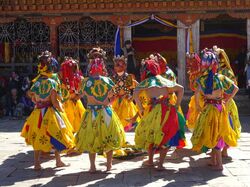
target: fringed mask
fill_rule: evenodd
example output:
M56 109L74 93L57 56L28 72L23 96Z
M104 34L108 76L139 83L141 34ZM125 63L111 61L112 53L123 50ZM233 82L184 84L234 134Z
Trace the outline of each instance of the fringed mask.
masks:
M98 47L99 48L94 48L89 52L87 56L89 59L89 64L87 68L87 74L90 76L100 75L103 76L107 76L107 70L105 65L106 53L102 48Z
M145 59L147 60L142 60L141 65L141 70L140 68L141 76L141 81L145 80L147 78L158 75L161 73L160 67L158 63L153 59Z
M75 60L71 59L66 59L61 65L61 70L60 70L62 74L62 78L63 82L71 92L75 92L79 90L79 88L82 78L82 74L79 69L78 63Z
M217 71L218 67L218 60L216 55L213 51L208 49L204 49L203 51L202 49L202 58L201 63L202 71L207 74L206 85L205 94L212 94L213 90L213 79L214 75Z
M216 54L215 54L213 50L209 49L204 49L203 51L202 49L201 56L202 56L201 63L202 71L205 72L203 71L208 71L212 70L212 71L214 75L217 71L218 67L218 59Z
M98 47L97 48L93 48L87 55L88 59L91 59L100 58L105 60L106 58L106 50L105 52L102 48Z
M196 87L196 86L195 82L197 78L201 76L202 72L201 71L201 60L198 54L194 53L189 54L188 52L186 55L187 68L187 72L189 75L189 85L191 90L195 91Z
M99 75L103 76L107 76L107 71L105 65L104 60L100 58L96 58L91 60L90 61L90 62L88 66L88 75L91 76Z
M45 52L42 52L42 54L38 56L38 62L39 60L38 68L38 72L39 74L47 72L51 72L53 71L52 67L52 63L51 58L52 60L52 56L51 52L47 51L43 51Z
M156 62L159 64L160 68L160 74L164 74L167 70L167 61L166 60L161 54L157 53L155 54L154 54Z
M123 56L116 56L118 57L114 57L113 62L114 60L114 70L116 73L125 72L126 72L127 64L127 59Z
M186 72L190 75L192 75L199 74L201 70L201 59L198 54L194 53L189 54L189 53L186 54L187 68L188 72Z

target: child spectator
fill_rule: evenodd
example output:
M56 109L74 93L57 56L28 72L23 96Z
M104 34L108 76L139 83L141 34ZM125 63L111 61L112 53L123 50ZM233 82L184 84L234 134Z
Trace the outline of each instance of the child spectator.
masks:
M7 96L7 103L6 101L7 106L6 107L7 111L7 115L11 116L11 119L16 119L17 115L17 110L16 112L17 106L18 104L20 99L18 93L17 89L16 88L12 88L10 91L10 92Z
M19 105L20 104L24 105L23 106L23 115L27 116L30 115L30 114L34 108L34 104L31 99L30 99L28 95L28 91L26 91L24 95L21 97Z
M30 88L31 84L30 80L28 76L24 77L24 78L22 82L22 85L21 90L22 94L20 95L25 96L26 94L26 93Z

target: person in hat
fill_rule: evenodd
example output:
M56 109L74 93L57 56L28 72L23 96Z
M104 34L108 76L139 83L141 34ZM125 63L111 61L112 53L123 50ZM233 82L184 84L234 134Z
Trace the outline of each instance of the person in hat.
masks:
M133 102L131 93L138 83L135 79L134 75L132 74L128 74L126 71L127 63L127 59L123 56L118 56L114 58L114 74L112 77L112 79L115 84L114 90L115 98L113 102L112 101L112 106L115 112L116 112L122 123L125 131L129 131L132 127L133 124L131 124L130 119L135 118L132 123L138 123L139 119L138 112L137 108Z
M51 60L52 56L50 52L44 51L38 58L39 62L38 67L38 76L33 80L33 84L30 90L29 94L35 104L35 108L26 121L21 132L21 136L25 138L26 143L33 146L34 152L34 170L41 170L40 156L41 152L48 152L55 149L56 167L60 167L67 166L61 159L60 154L61 151L73 148L75 144L74 143L74 137L71 128L72 128L62 107L59 86L57 82L51 78L53 73L52 66L51 67L52 62Z
M142 148L148 151L148 160L142 164L144 166L153 167L154 165L153 158L155 153L158 152L160 153L160 157L157 166L158 171L164 169L163 165L167 152L171 146L175 146L180 148L186 146L185 142L184 129L185 121L182 116L177 110L181 102L184 92L184 88L180 85L164 78L160 75L161 71L159 64L155 60L151 59L147 59L142 61L141 78L142 82L135 88L134 93L134 98L139 108L140 112L143 116L136 129L135 136L135 143L138 148ZM177 98L175 105L172 105L169 101L169 95L175 91Z
M66 58L61 65L59 76L61 84L62 95L63 101L63 107L71 124L73 128L73 133L75 133L79 130L81 121L81 119L85 111L85 109L80 99L80 92L82 84L83 78L82 74L79 69L79 66L77 61L71 58Z
M137 66L135 56L135 51L130 40L126 40L124 44L125 46L122 50L123 55L127 60L127 72L128 74L132 74L136 75L137 71L136 71Z
M195 93L197 86L196 80L202 75L201 68L201 59L198 54L194 53L188 53L186 54L187 68L187 72L189 76L189 88ZM188 128L192 133L195 127L196 121L198 117L200 111L197 110L197 104L195 100L196 100L196 96L194 93L191 97L188 107L188 111L186 117L186 124ZM199 108L201 108L204 106L204 102L203 97L199 95Z
M168 66L167 60L159 53L155 53L150 55L150 59L152 59L156 61L159 64L160 68L160 75L165 78L174 83L172 84L176 84L177 82L176 76L172 69ZM175 93L174 92L170 94L169 95L169 102L173 105L177 104L176 103L177 98ZM183 115L183 119L185 118L181 108L181 106L178 107L178 112Z
M232 99L237 92L238 88L232 80L225 76L217 73L217 70L219 65L218 59L216 55L213 50L209 49L204 49L202 52L201 65L201 69L202 75L197 80L197 88L195 92L196 98L195 96L197 110L201 112L200 113L196 122L193 133L191 139L193 146L193 150L200 152L204 152L208 150L208 149L212 149L211 160L209 164L213 169L218 170L223 170L221 150L226 146L237 146L237 135L233 128L231 127L228 114L228 110L226 106L231 98ZM200 107L199 102L199 98L201 94L204 99L205 104L203 108ZM228 97L224 97L225 94Z
M238 85L237 79L230 65L230 62L228 57L224 49L219 48L215 45L214 47L213 45L213 50L215 53L217 57L219 62L218 73L224 75L233 81L235 85ZM238 108L233 98L232 98L228 100L226 107L227 108L229 113L230 123L237 135L238 140L240 138L241 130L241 124L239 118ZM227 150L229 147L227 146L226 145L222 151L222 157L224 158L231 159L231 158L228 154ZM228 95L226 94L224 94L225 99L227 99Z
M245 67L246 79L246 87L248 95L249 100L250 98L250 49L247 54L246 63Z
M76 149L80 152L88 151L89 155L90 163L90 168L89 173L96 173L96 164L95 166L96 153L104 152L107 158L106 171L110 171L112 167L112 160L113 150L119 149L123 145L125 141L125 135L123 126L119 118L113 110L109 103L113 100L114 94L113 88L115 83L107 76L107 72L104 60L105 58L105 52L100 48L93 48L88 55L89 59L89 63L87 71L89 77L84 80L84 84L81 91L82 95L86 97L87 103L87 107L86 111L83 116L80 128L76 135Z

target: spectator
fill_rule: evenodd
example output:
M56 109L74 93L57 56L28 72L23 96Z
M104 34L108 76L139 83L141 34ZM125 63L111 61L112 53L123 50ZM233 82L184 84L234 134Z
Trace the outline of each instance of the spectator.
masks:
M128 74L132 74L137 75L138 71L137 73L137 66L135 58L135 52L134 48L133 48L130 40L126 40L128 41L125 41L125 46L122 51L124 56L125 56L126 59L127 57L127 72Z
M6 79L5 81L4 77L0 77L0 117L3 117L5 115L6 111L4 105L5 107L5 103L6 99L5 100L6 92Z
M30 80L28 76L24 77L24 78L22 82L21 93L22 91L21 95L23 96L27 94L26 93L30 88L31 84Z
M34 108L34 104L30 98L29 99L28 93L28 89L22 97L21 96L20 104L24 105L23 106L24 111L23 109L23 115L27 116L30 115L30 114Z
M236 77L238 78L239 72L239 66L238 68L239 64L238 60L234 60L231 64L231 67Z
M4 77L0 77L0 98L4 96L6 93L6 79Z
M9 80L8 87L8 91L10 91L14 88L18 90L20 86L20 82L18 74L17 74L14 72L13 71Z
M7 115L11 117L12 119L16 119L17 115L17 110L16 112L17 106L18 104L20 99L19 98L17 88L12 88L10 92L11 93L7 95L7 104L6 102L7 106L6 107L7 111Z
M238 84L240 88L244 88L245 86L245 80L244 71L246 59L246 48L242 48L240 52L237 57L238 65L239 74L244 76L239 76Z
M246 82L246 87L248 92L248 96L250 100L250 49L249 52L247 54L247 61L245 62L247 62L245 67L246 77L247 77Z

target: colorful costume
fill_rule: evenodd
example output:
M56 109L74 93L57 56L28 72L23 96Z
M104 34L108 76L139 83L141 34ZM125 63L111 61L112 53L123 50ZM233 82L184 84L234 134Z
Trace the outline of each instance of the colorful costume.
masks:
M171 81L175 84L177 81L175 73L173 72L171 68L169 68L168 64L167 66L167 62L166 60L161 54L157 53L155 55L155 59L158 64L159 64L161 72L160 73L161 76L169 80L170 81ZM175 105L176 103L176 101L177 97L175 93L171 93L169 96L169 100L170 104ZM181 106L179 106L178 111L179 113L183 115L183 119L184 117L183 113L181 107Z
M107 72L105 67L103 58L99 58L96 56L90 60L90 65L88 66L89 78L86 79L82 88L82 92L87 98L88 105L86 111L83 116L80 128L76 135L76 147L80 152L87 151L91 153L104 152L109 152L107 151L118 149L124 144L125 138L123 127L118 117L111 107L109 106L108 97L112 92L112 89L114 85L113 81L110 78L99 75L106 75ZM97 56L100 50L97 48L91 53L96 53ZM94 75L98 72L98 76Z
M196 88L197 90L197 85L196 80L202 75L201 70L201 60L199 56L197 54L193 53L191 54L187 54L187 66L189 77L189 86L191 90L195 92ZM195 95L193 95L190 100L188 107L188 112L186 116L186 124L189 130L191 131L195 128L195 124L198 117L199 111L197 111L197 107L195 101ZM202 96L200 94L199 99L199 104L201 108L204 106L204 100Z
M116 73L112 76L112 80L114 81L115 85L113 89L116 97L117 98L113 101L112 106L114 110L117 114L121 121L124 127L125 131L127 131L131 129L134 124L130 124L129 120L133 118L137 115L138 111L138 110L134 103L133 102L131 94L132 90L135 88L136 84L135 78L133 74L128 74L125 72L126 68L126 59L123 57L118 57L114 59L115 65L114 64L114 69ZM136 121L133 123L137 124L139 121L139 117L137 117Z
M49 152L53 148L59 151L72 148L74 147L74 137L72 133L72 128L69 122L65 113L60 111L53 105L53 101L51 97L52 92L57 92L57 99L60 105L60 91L58 83L52 79L52 71L50 68L50 55L47 51L39 58L42 60L38 67L39 71L39 75L34 79L35 81L32 86L30 91L32 96L32 99L35 103L35 108L27 119L21 132L21 136L25 138L27 144L32 145L34 150L40 150L45 152ZM45 59L43 62L43 57Z
M193 149L197 151L205 151L209 148L216 148L220 149L226 146L237 146L237 135L233 128L231 127L228 115L228 111L223 102L223 94L232 94L235 88L233 81L226 77L226 76L215 73L217 71L218 63L217 59L214 53L209 50L205 50L203 56L202 63L203 69L207 70L197 81L198 86L201 93L204 97L205 105L200 113L196 122L194 131L191 140L193 145ZM212 99L210 98L212 94L217 94Z
M142 68L142 81L135 89L136 92L139 92L139 98L141 102L144 109L144 115L136 128L135 141L137 147L142 148L147 150L151 147L157 148L171 147L169 146L185 147L185 141L184 130L185 120L183 117L169 101L168 96L161 96L157 98L151 98L147 96L145 89L153 87L163 87L170 88L175 86L175 83L164 78L160 75L160 69L158 64L153 60L146 60ZM147 78L146 77L151 74L151 77Z
M73 132L77 132L79 130L82 117L85 111L85 109L81 101L78 96L79 94L81 84L83 80L83 78L79 69L77 62L72 59L66 59L61 65L61 70L60 70L62 78L61 85L63 100L63 107L71 124L73 128Z
M224 75L234 82L237 86L237 78L236 78L232 69L230 65L229 59L227 55L223 49L217 48L217 46L214 46L213 49L217 55L217 56L219 60L219 66L218 73ZM239 118L238 109L234 99L230 99L228 102L227 107L229 114L230 122L237 135L238 139L240 136L241 130L241 126ZM224 94L224 98L226 99L227 98L227 94Z

